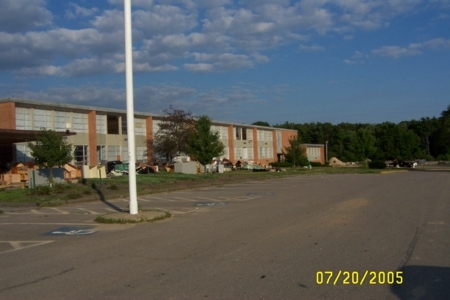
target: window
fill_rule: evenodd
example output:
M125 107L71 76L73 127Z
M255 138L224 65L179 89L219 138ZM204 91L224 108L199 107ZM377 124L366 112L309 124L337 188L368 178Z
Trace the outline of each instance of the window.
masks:
M146 162L147 160L147 148L145 147L136 147L136 152L135 156L136 162Z
M121 156L121 160L124 161L129 161L128 148L127 146L122 146Z
M228 127L222 126L220 128L220 135L221 139L228 140Z
M41 128L52 129L53 129L52 122L52 112L47 110L34 109L34 129L36 130L40 130Z
M89 164L89 157L88 146L86 145L75 145L74 156L75 165L80 166Z
M159 122L161 121L153 120L152 123L152 129L153 137L155 137L155 136L158 131L160 127L159 126Z
M109 145L107 148L107 160L110 161L114 161L120 159L120 146L116 145Z
M259 147L259 158L273 158L273 148L271 147Z
M268 130L257 130L257 135L258 141L273 141L273 136L272 131Z
M276 136L277 148L277 152L280 153L282 152L282 135L281 131L276 131Z
M145 119L135 119L135 135L144 136L146 135L146 124Z
M107 118L107 134L119 134L119 118L116 116L112 116L108 115ZM116 160L115 158L114 160Z
M246 129L247 140L253 140L253 130L251 129Z
M122 130L122 134L126 135L127 133L127 120L126 116L122 116L122 125L121 123Z
M31 123L32 119L31 114L31 109L27 108L23 108L17 107L15 111L16 119L16 129L23 130L30 130L32 129L32 125Z
M31 155L31 151L27 144L16 144L16 161L19 162L23 162L34 161L34 160Z
M236 127L235 130L235 140L241 140L242 138L242 128L238 127Z
M54 111L54 125L55 131L60 131L71 130L72 127L71 122L71 113L69 112Z
M234 153L235 159L242 159L243 153L242 148L240 147L235 147L234 149Z
M96 132L100 134L106 134L107 132L106 120L106 116L104 115L96 115Z
M73 113L73 130L76 132L83 133L87 133L88 131L88 118L87 114L75 113Z
M249 147L248 150L248 158L250 159L254 159L254 152L253 147Z
M106 161L107 160L106 151L106 146L98 146L96 147L97 155L97 161L98 163L102 163L102 161Z

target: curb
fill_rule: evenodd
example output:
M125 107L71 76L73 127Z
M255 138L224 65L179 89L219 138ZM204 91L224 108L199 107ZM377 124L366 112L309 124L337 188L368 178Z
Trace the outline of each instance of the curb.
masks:
M170 213L162 211L150 210L148 211L140 211L136 214L132 215L126 211L118 212L114 212L103 215L97 216L94 221L99 223L106 224L125 224L136 223L153 222L166 219L172 216Z

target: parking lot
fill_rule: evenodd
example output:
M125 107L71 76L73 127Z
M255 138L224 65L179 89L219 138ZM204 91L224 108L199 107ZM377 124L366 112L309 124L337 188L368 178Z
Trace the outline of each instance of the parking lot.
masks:
M101 298L141 298L149 293L156 299L243 299L369 299L438 299L448 294L450 271L450 217L450 173L405 172L383 174L302 176L142 196L137 199L143 209L160 209L171 213L173 218L148 224L125 225L115 224L96 224L93 220L97 215L127 208L128 199L121 198L106 202L81 203L56 207L2 209L5 213L0 216L0 267L5 275L0 278L0 298L32 299L37 291L44 298L60 299ZM404 272L402 284L387 284L397 272ZM387 278L373 278L375 285L363 280L364 274L370 278L370 271ZM354 275L348 285L338 272ZM328 274L333 278L321 282L317 274Z

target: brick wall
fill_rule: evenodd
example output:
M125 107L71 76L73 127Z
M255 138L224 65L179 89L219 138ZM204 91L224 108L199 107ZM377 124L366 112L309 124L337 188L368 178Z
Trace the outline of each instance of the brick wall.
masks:
M15 122L15 103L13 102L9 102L5 103L0 103L0 128L5 129L16 129Z

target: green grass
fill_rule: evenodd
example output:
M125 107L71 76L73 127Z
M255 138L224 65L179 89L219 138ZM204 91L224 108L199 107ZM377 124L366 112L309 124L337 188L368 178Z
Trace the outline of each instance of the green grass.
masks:
M220 185L239 182L255 180L264 180L289 176L304 175L337 174L379 174L382 170L377 170L364 168L326 167L313 167L312 170L298 167L296 168L286 168L286 172L253 172L250 170L243 170L228 172L221 174L201 174L195 175L175 173L160 172L155 174L136 175L137 189L139 195L149 194L194 188L203 186ZM88 179L80 180L80 183L66 184L57 184L52 187L40 187L35 189L23 188L14 188L0 189L0 202L13 204L16 203L29 203L41 206L48 206L59 205L73 201L91 201L111 199L122 197L127 197L129 193L128 182L128 176L98 179Z
M171 217L171 213L165 212L164 215L159 216L151 219L145 218L144 216L140 216L142 217L138 219L116 218L108 218L108 214L101 216L97 216L94 221L99 223L110 224L123 224L138 223L149 222L153 222L166 219Z

